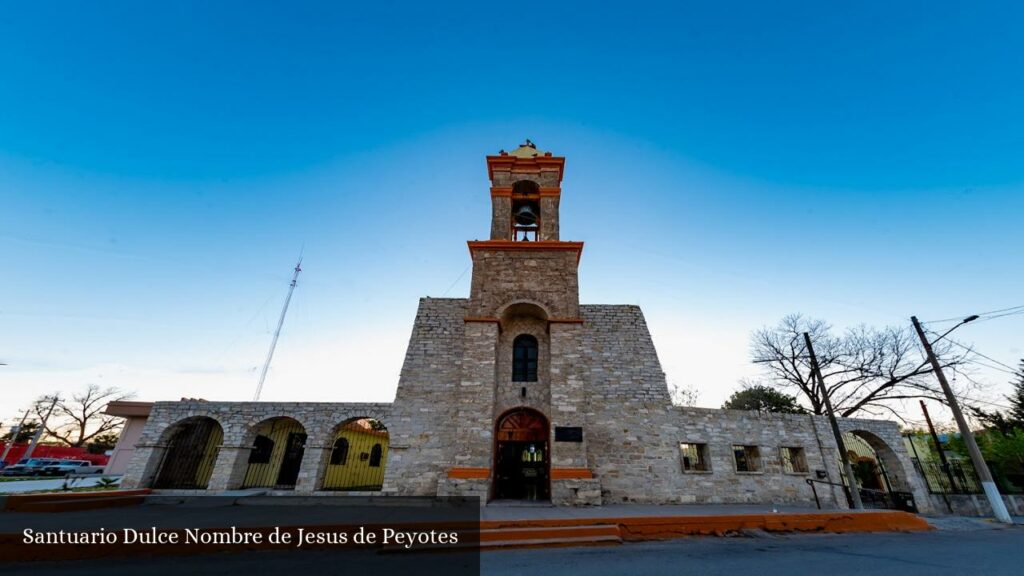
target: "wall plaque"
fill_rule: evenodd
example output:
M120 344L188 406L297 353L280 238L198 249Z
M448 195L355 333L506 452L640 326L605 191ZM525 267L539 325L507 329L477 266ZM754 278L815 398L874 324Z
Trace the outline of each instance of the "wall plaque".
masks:
M555 426L555 442L583 442L583 432L582 427L561 427Z

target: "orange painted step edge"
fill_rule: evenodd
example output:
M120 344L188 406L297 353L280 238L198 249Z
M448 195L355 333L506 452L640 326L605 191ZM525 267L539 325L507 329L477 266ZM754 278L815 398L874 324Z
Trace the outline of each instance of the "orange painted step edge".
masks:
M760 514L705 516L586 518L565 519L481 521L481 529L582 526L601 524L619 524L624 540L660 539L686 535L719 534L747 529L761 529L769 531L814 531L838 533L892 531L925 531L934 529L922 518L906 512L886 511L859 513L847 512L792 514Z

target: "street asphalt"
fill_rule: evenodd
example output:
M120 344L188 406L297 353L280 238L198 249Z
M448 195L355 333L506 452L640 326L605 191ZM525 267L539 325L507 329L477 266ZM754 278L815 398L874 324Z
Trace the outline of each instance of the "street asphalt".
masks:
M629 575L772 576L920 575L995 576L1024 574L1024 526L1004 527L976 519L949 518L936 521L939 530L923 533L827 534L802 534L778 535L755 533L734 537L691 537L668 541L625 544L618 546L536 549L485 552L479 556L480 575L552 575L611 576ZM466 554L451 561L438 559L432 554L376 554L357 552L343 557L329 551L311 551L300 554L269 552L154 558L115 558L84 562L10 564L0 567L5 576L83 575L128 576L234 575L360 573L470 576L476 573L476 554Z
M706 576L729 575L783 576L812 575L830 576L863 575L935 576L1024 575L1024 525L1010 528L998 529L972 527L948 529L925 533L881 533L867 534L759 535L729 538L701 537L607 547L542 549L484 553L482 557L482 574L490 576L534 574L599 576L644 575L695 575Z

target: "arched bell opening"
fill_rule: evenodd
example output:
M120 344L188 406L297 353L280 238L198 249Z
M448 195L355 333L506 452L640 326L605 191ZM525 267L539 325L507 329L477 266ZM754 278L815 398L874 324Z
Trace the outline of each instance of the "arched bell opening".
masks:
M540 196L540 188L538 184L530 180L519 180L513 184L512 190L511 231L512 241L538 241L541 219Z
M550 450L549 446L550 426L547 418L538 411L529 408L519 407L506 412L497 419L495 430L495 454L492 493L493 499L539 501L550 500Z

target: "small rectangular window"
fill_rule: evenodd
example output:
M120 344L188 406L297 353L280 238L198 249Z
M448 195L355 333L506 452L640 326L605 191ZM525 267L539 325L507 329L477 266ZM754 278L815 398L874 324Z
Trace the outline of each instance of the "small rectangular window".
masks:
M800 447L781 447L780 449L783 471L790 474L806 474L809 470L807 463L804 449Z
M736 470L738 472L761 472L761 466L759 450L757 446L747 445L734 445L733 448Z
M679 446L683 472L710 472L710 462L707 444L699 443L680 443Z

